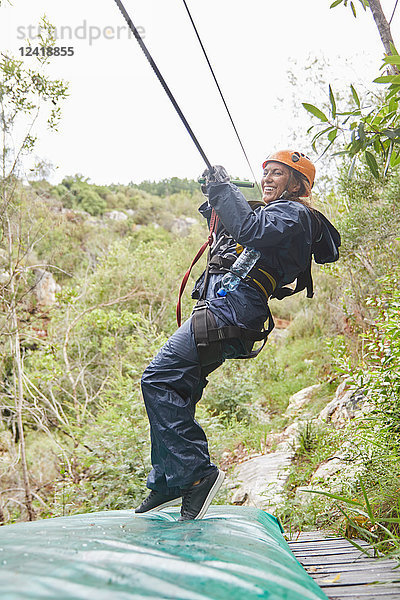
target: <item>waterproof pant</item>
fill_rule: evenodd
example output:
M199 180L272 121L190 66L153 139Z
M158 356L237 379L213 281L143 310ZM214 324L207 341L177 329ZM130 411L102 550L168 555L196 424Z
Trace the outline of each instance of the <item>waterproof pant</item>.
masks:
M185 487L209 474L217 468L210 460L206 435L201 427L195 419L195 408L207 383L206 375L223 363L226 358L234 358L242 354L246 350L240 340L230 340L224 343L224 351L220 362L205 371L200 365L192 328L192 316L168 340L144 372L142 379L142 392L150 424L152 469L147 479L147 487L165 494L179 494L181 488ZM265 319L265 303L261 302L258 293L251 290L257 301L256 307L241 298L240 305L235 305L233 296L229 299L212 297L207 300L219 326L233 324L243 326L243 315L252 327L257 323L260 328Z

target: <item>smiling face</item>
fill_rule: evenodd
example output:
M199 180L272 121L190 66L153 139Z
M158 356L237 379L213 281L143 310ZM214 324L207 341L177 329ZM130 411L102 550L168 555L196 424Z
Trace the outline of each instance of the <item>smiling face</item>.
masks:
M263 202L268 203L280 198L286 189L291 194L299 190L299 185L291 175L290 168L278 162L271 161L266 164L264 170L264 174L261 183L263 195Z

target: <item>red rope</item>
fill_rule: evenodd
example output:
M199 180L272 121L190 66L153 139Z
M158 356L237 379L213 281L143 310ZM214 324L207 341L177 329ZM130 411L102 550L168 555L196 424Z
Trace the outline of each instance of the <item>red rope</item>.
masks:
M183 278L180 286L177 305L176 309L176 313L177 323L180 328L181 324L181 302L182 296L192 269L197 262L203 254L207 247L212 245L213 239L213 234L216 228L218 221L218 217L213 208L210 221L210 230L209 235L207 240L201 247L194 258L189 268L185 274Z

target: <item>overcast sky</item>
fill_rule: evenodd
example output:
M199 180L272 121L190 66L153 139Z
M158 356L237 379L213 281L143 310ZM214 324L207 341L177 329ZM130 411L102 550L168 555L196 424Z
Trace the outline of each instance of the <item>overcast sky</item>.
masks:
M128 37L124 22L114 0L41 0L13 0L13 5L0 8L0 35L2 49L18 55L31 26L35 26L44 13L64 36L56 45L74 47L74 56L53 58L48 70L52 76L70 81L69 96L63 107L63 117L58 134L41 131L37 154L55 164L54 182L69 174L82 173L96 183L124 183L175 176L195 178L203 169L203 162L136 42ZM304 101L313 102L318 92L305 84L292 89L288 82L288 69L297 69L301 79L310 63L310 56L329 58L336 80L371 80L378 71L383 50L371 14L360 10L357 21L344 6L329 11L330 0L187 0L253 166L258 173L263 159L276 148L284 146L293 139L294 123L303 139L311 121L306 113L299 126L297 107ZM224 165L233 174L252 178L206 64L183 4L182 0L123 0L135 24L143 33L144 40L211 162ZM400 7L391 24L394 38L399 37ZM396 0L381 0L384 9L389 17ZM32 66L35 59L25 58L26 63Z

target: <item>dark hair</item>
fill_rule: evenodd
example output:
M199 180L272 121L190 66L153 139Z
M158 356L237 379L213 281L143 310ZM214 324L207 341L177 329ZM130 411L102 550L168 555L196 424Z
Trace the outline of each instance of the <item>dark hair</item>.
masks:
M297 201L301 203L310 208L311 208L311 187L309 182L307 178L303 174L290 167L291 175L295 179L295 184L299 185L299 190L290 194L287 193L286 196L288 199Z

